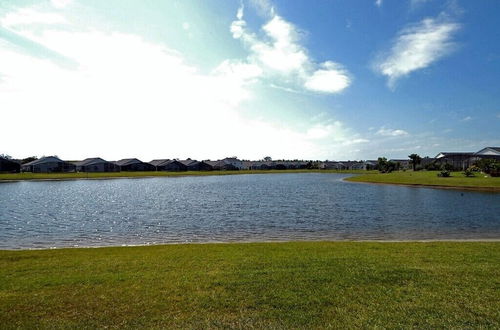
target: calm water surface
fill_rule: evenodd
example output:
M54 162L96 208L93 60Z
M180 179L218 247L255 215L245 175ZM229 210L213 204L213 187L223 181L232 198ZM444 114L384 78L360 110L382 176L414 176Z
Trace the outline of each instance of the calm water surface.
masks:
M236 241L310 240L391 240L436 239L500 239L500 194L382 185L358 184L341 181L348 175L334 174L273 174L137 179L57 181L1 183L0 188L0 249L36 248L193 242Z

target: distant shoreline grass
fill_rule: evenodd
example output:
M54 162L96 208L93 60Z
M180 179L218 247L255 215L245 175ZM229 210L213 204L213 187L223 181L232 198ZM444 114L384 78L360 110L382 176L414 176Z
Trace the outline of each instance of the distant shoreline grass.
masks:
M363 170L334 170L304 169L302 170L252 170L230 171L190 171L178 172L156 171L132 172L98 172L94 173L90 172L66 173L32 173L28 172L22 173L4 174L0 174L0 182L5 181L43 180L60 180L83 179L102 179L125 178L167 177L200 176L233 175L252 174L274 174L297 173L331 173L354 174L368 173ZM368 171L369 173L374 171Z
M271 328L500 328L500 293L499 289L500 267L500 243L486 242L375 243L371 242L289 242L283 243L210 244L167 245L143 247L117 247L90 249L68 249L25 251L0 251L0 322L2 328Z
M488 176L478 172L474 177L467 177L461 172L452 172L450 177L437 177L438 171L396 171L398 172L384 173L372 172L346 178L344 181L364 183L389 184L429 187L448 189L459 189L485 191L500 192L500 178Z

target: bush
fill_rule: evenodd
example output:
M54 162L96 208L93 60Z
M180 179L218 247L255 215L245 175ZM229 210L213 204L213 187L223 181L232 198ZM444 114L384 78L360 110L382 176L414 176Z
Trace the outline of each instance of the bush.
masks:
M427 170L430 171L435 171L440 169L440 167L434 162L431 163L427 164L423 167Z
M470 167L466 169L463 173L466 177L474 177L475 175L473 169Z
M442 170L441 172L436 175L439 177L449 177L451 176L450 171L446 170Z
M445 165L444 163L441 167L441 171L442 170L448 171L448 172L453 170L454 169L452 164L445 163Z

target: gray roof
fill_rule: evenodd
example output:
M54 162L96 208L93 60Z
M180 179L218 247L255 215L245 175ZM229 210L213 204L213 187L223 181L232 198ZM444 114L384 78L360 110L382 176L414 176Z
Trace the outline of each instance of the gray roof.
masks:
M43 157L41 158L25 164L22 165L25 166L31 166L45 163L62 162L63 162L62 160L57 157L53 156L46 156L48 157Z
M79 166L86 166L98 164L103 163L111 163L107 161L102 159L102 158L97 157L95 158L88 158L84 160L76 162L73 162L74 165Z
M198 163L200 163L196 160L188 159L190 160L180 160L178 161L184 165L188 166Z
M148 163L154 166L160 166L162 164L168 162L166 161L170 161L170 159L156 159L151 161Z
M471 152L441 152L434 158L440 158L454 156L471 156L475 153Z
M115 162L115 164L121 166L125 166L135 164L139 164L144 163L138 159L134 158L129 158L131 159L123 159Z

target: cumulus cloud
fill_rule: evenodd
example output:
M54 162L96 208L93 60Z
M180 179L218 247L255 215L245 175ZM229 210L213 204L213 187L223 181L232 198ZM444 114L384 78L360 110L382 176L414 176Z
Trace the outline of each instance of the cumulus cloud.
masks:
M376 135L391 137L400 136L404 136L409 134L407 131L399 129L388 129L384 127L381 127L376 133Z
M453 40L453 36L460 29L460 24L447 19L443 14L436 18L427 18L418 23L405 28L399 34L395 41L389 54L375 65L375 69L382 74L388 77L388 85L393 88L397 80L408 75L413 72L427 67L455 50L456 44Z
M328 61L320 65L321 69L316 70L312 75L306 78L304 86L310 90L321 92L330 93L334 93L342 91L350 85L351 81L349 77L349 73L339 65L333 62Z
M351 78L347 70L339 64L332 61L327 61L323 63L315 63L311 58L307 50L300 42L300 31L291 23L273 12L272 18L261 27L264 34L262 38L247 29L247 25L243 17L243 6L237 11L237 20L233 21L230 27L233 38L241 40L249 51L248 61L261 67L263 75L272 76L278 75L310 91L329 93L339 93L351 84Z

